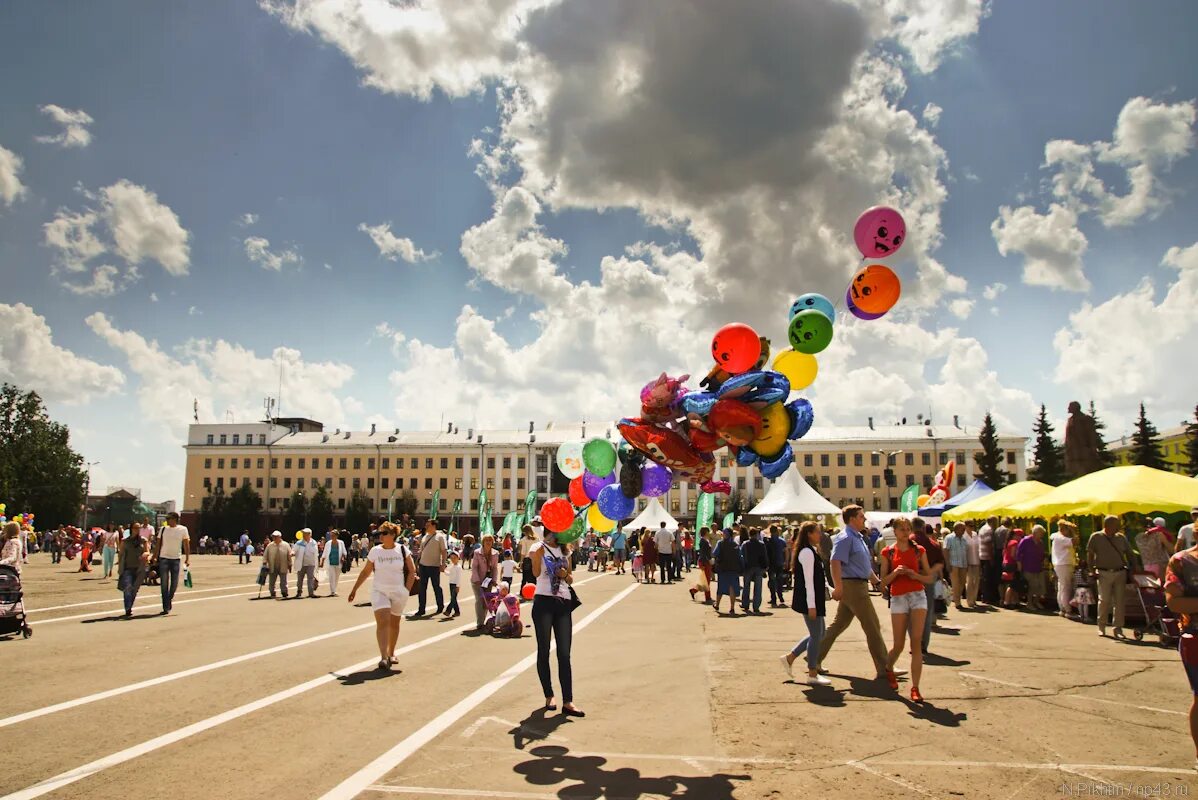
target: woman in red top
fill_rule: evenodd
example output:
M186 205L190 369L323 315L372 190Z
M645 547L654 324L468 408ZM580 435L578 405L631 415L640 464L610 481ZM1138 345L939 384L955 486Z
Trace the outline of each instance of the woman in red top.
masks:
M655 539L654 534L646 529L642 528L641 545L643 572L646 583L655 583L654 573L658 564L658 551Z
M892 689L898 690L898 681L894 666L904 646L909 630L911 645L911 701L918 703L924 702L919 687L922 668L922 636L928 610L925 586L934 582L925 550L911 539L912 528L909 520L899 517L892 524L896 537L896 544L886 547L881 554L882 585L889 589L893 637L894 644L889 653L886 675Z

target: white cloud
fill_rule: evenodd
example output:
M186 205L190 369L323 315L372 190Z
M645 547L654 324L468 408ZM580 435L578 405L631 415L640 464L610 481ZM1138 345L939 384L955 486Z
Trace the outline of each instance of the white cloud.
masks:
M159 302L159 299L157 294L153 292L151 292L149 296L150 301L155 303Z
M1004 283L997 282L986 286L983 290L983 298L989 301L995 300L1003 292L1008 288Z
M54 343L53 334L44 317L35 313L30 306L19 304L0 304L0 380L10 382L25 390L35 390L47 400L68 403L82 403L93 397L116 393L123 386L125 377L119 369L84 358Z
M1023 206L1013 209L1004 205L990 228L1001 255L1019 254L1024 257L1022 278L1024 283L1071 291L1087 291L1091 284L1084 274L1082 258L1088 246L1087 239L1077 226L1077 214L1070 208L1055 203L1050 206L1047 214L1039 214L1032 206Z
M939 66L944 56L951 53L962 43L977 33L981 21L989 12L989 4L984 0L882 0L862 4L868 12L880 4L880 35L892 37L899 45L908 51L917 70L921 72L932 72Z
M948 302L948 310L958 319L963 320L967 319L971 314L975 304L974 299L962 298L958 298Z
M277 251L270 250L270 242L264 237L247 237L244 241L244 247L247 258L265 269L277 272L281 272L284 265L302 261L300 255L292 248L287 248Z
M86 323L99 338L124 356L131 372L138 376L137 398L142 413L174 442L182 441L192 417L193 399L197 402L201 421L222 420L225 410L232 410L236 419L260 419L262 396L276 391L282 367L282 402L286 414L312 417L334 425L346 425L347 412L338 395L353 374L351 367L335 362L305 362L300 351L284 347L276 348L268 358L226 340L190 340L169 354L137 332L118 328L103 312L88 316Z
M398 358L401 354L403 346L408 338L400 331L392 327L389 323L384 321L377 324L374 329L371 340L383 340L389 342L393 354Z
M939 105L930 102L925 105L922 113L922 117L925 123L930 127L937 127L939 123L943 110Z
M238 224L242 227L248 227L256 224L259 218L259 215L247 212L242 214L238 219Z
M1056 332L1052 343L1059 357L1053 379L1063 386L1077 387L1085 398L1093 397L1100 406L1125 419L1132 419L1140 401L1155 401L1154 413L1160 428L1163 420L1184 419L1193 412L1194 397L1198 395L1198 373L1178 366L1193 362L1193 345L1198 336L1198 269L1198 243L1185 248L1171 247L1160 263L1178 274L1158 302L1156 285L1150 277L1143 278L1135 288L1096 305L1086 303L1069 317L1069 323Z
M400 258L409 263L429 260L436 257L437 253L426 253L415 246L411 239L404 237L397 237L391 231L391 223L383 223L373 226L369 226L364 223L359 223L358 230L367 233L379 251L380 255L388 260L395 261Z
M170 208L159 201L155 193L135 184L122 180L100 190L99 194L83 193L98 204L78 212L60 208L51 221L43 225L43 243L56 252L52 273L69 292L88 294L107 294L119 291L140 279L139 264L147 259L157 261L169 275L182 276L188 273L190 252L188 241L191 235L180 224L178 218ZM88 272L91 261L107 253L114 253L127 265L118 282L114 265L103 265L93 268L91 284L78 284L76 277Z
M63 129L58 134L37 136L36 141L48 144L55 144L65 148L83 148L89 145L92 137L88 128L94 121L92 117L82 110L74 110L66 109L54 104L41 105L38 109Z
M20 156L0 145L0 199L6 206L10 206L15 202L23 197L27 190L20 180L20 175L23 169L23 161Z
M198 307L194 306L189 306L189 307L187 312L189 316L197 316L202 314Z
M462 234L461 253L466 261L479 275L495 285L512 292L525 292L547 302L562 299L572 286L557 270L554 260L566 254L567 250L563 242L546 236L536 222L542 207L530 191L518 186L507 191L495 204L493 217Z

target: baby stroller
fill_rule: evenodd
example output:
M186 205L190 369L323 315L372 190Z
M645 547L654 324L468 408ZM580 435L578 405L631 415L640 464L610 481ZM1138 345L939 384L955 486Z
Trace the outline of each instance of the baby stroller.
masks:
M23 602L23 591L19 572L15 567L6 564L0 566L0 636L13 634L20 632L24 638L32 637L32 628L28 625Z
M488 610L488 615L484 623L484 630L489 634L500 637L520 638L523 630L523 624L520 617L520 609L519 598L515 595L496 592L490 592L484 595L485 604Z
M1146 632L1156 632L1162 645L1175 645L1180 635L1180 622L1172 610L1168 608L1163 588L1154 575L1136 572L1133 576L1137 596L1143 616L1144 624L1134 629L1134 636L1137 641L1142 641Z

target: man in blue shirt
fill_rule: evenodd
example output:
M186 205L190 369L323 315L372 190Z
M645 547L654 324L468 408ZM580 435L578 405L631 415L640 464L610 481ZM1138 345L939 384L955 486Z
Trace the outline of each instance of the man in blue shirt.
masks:
M831 599L838 601L837 612L822 641L819 655L821 673L824 659L838 636L846 630L854 618L858 619L865 634L869 650L875 664L877 679L886 678L888 654L881 632L879 620L869 595L869 586L880 582L873 570L871 554L863 534L865 519L863 507L851 504L841 511L845 529L833 539L830 567L834 588Z
M613 558L616 570L615 574L625 574L624 564L626 556L626 537L625 533L621 527L617 527L610 536L611 546Z

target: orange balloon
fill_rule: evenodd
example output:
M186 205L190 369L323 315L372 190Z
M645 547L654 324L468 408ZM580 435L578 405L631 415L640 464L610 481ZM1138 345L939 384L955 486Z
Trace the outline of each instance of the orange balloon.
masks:
M901 283L897 275L889 268L880 264L872 264L858 271L852 280L849 291L852 303L863 312L870 314L884 314L896 304L901 294Z

